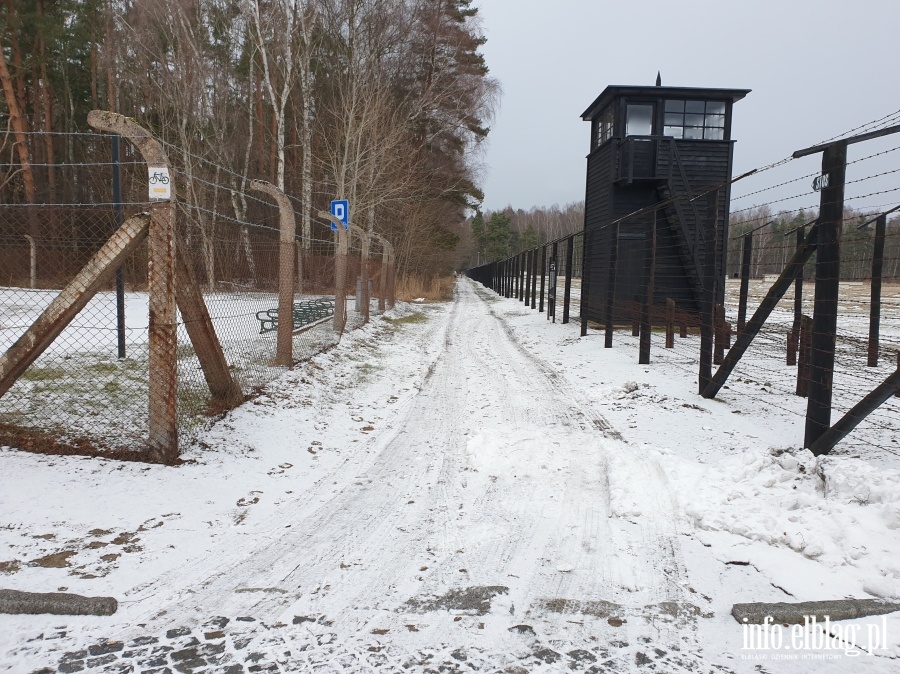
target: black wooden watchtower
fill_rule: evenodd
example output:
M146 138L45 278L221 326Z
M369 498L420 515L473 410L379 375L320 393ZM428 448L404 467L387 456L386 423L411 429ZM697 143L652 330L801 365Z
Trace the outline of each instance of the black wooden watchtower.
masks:
M601 323L607 299L611 256L615 258L615 319L633 319L634 301L644 290L645 242L656 226L654 305L663 305L668 297L674 299L678 308L692 313L700 311L707 241L713 238L707 215L707 199L700 197L708 188L729 182L732 172L733 142L731 135L732 104L744 97L750 90L648 86L608 86L581 116L591 123L591 150L588 156L585 209L585 266L583 283L587 286L583 317ZM724 290L724 254L728 226L730 190L726 187L719 192L716 275L720 278L718 302ZM639 210L641 214L619 220Z

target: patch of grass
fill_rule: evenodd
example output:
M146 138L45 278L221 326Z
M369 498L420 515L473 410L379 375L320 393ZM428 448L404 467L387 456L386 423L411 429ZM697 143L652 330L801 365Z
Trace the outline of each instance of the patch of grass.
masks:
M401 325L422 323L427 321L429 318L420 312L415 312L411 314L397 318L385 317L384 320L393 325Z
M47 381L52 381L61 379L68 374L67 369L51 367L37 368L31 367L24 373L21 378L28 381L38 382Z
M76 554L76 551L72 550L65 550L60 552L44 556L31 562L31 566L38 566L46 568L63 568L69 566L68 558Z
M452 300L456 278L452 275L429 279L419 276L402 276L397 281L395 293L398 300L409 302L418 299L435 302Z
M177 357L179 360L189 358L196 356L196 352L192 344L182 344L177 347Z
M97 373L108 374L118 373L121 369L117 363L107 362L102 362L91 365L88 369Z
M12 561L0 562L0 573L7 574L12 574L18 572L20 569L20 562L17 560L10 560Z

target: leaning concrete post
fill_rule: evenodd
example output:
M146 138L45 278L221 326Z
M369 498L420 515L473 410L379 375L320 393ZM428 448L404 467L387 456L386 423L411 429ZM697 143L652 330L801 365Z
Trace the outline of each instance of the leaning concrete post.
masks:
M94 110L88 114L88 124L95 129L114 133L127 138L134 144L148 165L151 206L148 240L149 342L149 431L148 445L150 458L161 463L171 463L178 457L177 428L177 346L175 280L175 206L168 159L160 143L145 129L129 118L113 112Z
M347 258L349 247L349 232L340 220L331 214L323 211L318 211L319 217L326 219L334 225L337 238L337 244L335 258L335 302L333 328L335 332L342 333L346 325L346 284Z
M234 379L226 359L198 284L196 283L190 263L186 258L186 247L177 235L176 240L179 251L177 255L177 263L178 285L176 293L177 306L182 316L185 328L193 346L212 397L213 407L220 409L230 409L237 406L243 402L243 395L240 386Z
M359 237L361 244L361 260L360 265L361 287L360 301L362 308L364 323L369 323L370 299L368 285L369 281L368 266L370 242L369 235L361 228L355 225L351 224L350 231Z
M295 239L296 227L293 207L285 194L274 185L266 181L254 180L249 184L251 189L266 193L276 201L280 215L279 219L280 225L279 284L278 320L275 364L290 367L292 363L292 346L295 263Z
M56 339L105 283L113 277L116 268L134 253L147 236L150 217L143 213L129 218L94 255L76 276L50 304L19 339L0 357L0 398L4 395L25 371Z

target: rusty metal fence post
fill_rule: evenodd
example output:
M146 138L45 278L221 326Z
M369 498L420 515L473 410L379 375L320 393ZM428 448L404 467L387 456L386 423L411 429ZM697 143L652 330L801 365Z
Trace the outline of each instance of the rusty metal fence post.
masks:
M177 414L177 347L175 281L176 252L175 247L175 201L169 196L151 204L148 243L149 336L149 430L148 447L151 460L167 463L173 462L178 457ZM165 179L169 195L174 193L168 159L161 145L149 132L127 117L106 111L94 110L88 114L88 124L93 128L127 137L136 147L148 165L150 181Z
M250 184L250 189L268 194L274 199L279 209L279 276L278 323L276 337L276 348L275 365L290 367L293 361L293 309L295 290L295 259L296 249L295 245L296 225L294 210L289 200L282 190L267 181L253 180Z

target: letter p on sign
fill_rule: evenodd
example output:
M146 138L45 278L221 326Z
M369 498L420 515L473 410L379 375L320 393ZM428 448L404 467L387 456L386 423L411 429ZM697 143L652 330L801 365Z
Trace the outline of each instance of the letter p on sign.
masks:
M332 200L330 210L331 214L341 221L345 230L349 229L349 200ZM332 229L337 229L336 225L332 224Z

